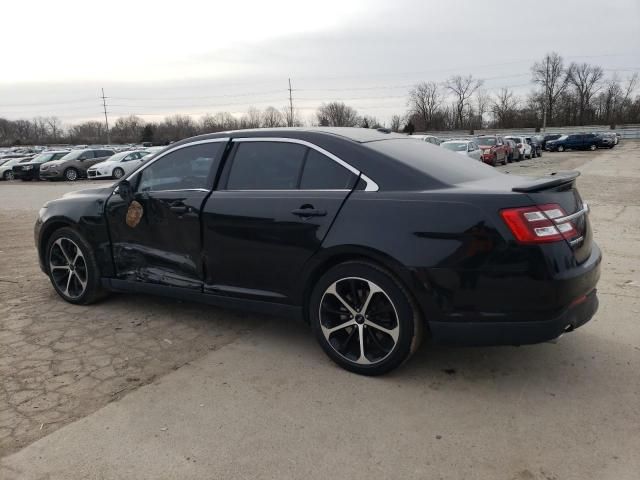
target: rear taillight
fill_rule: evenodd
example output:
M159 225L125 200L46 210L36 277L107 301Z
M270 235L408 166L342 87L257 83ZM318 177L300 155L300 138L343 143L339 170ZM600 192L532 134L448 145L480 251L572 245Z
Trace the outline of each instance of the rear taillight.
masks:
M519 243L528 244L556 242L565 239L569 239L576 236L577 232L571 221L558 221L567 215L565 211L557 204L546 204L529 207L513 208L502 210L500 213L503 219Z

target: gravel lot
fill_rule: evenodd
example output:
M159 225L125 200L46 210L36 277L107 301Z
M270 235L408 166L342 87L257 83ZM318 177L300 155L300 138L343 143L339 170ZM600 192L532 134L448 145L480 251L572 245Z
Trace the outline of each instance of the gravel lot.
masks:
M0 445L0 478L26 478L25 468L34 470L33 479L46 474L29 449L7 456L114 401L133 402L136 396L127 394L146 384L162 390L161 377L177 369L189 373L189 363L228 364L234 350L259 345L252 354L281 359L286 382L277 368L267 368L254 358L236 356L234 369L213 369L208 375L233 378L234 370L252 370L236 388L251 391L226 405L230 417L254 418L258 410L270 419L254 423L253 435L276 436L278 446L269 446L283 456L289 470L263 463L262 478L285 476L315 478L404 478L605 479L636 479L640 468L640 269L640 142L626 141L614 149L591 152L544 153L544 157L499 167L512 173L535 174L578 168L582 173L578 183L583 197L591 205L595 237L604 252L603 273L599 288L601 307L593 322L552 344L525 347L455 349L424 346L407 366L381 379L361 379L338 369L313 346L305 327L250 315L145 296L114 295L95 307L77 307L60 301L37 265L31 230L37 210L44 201L97 182L61 183L0 183ZM306 426L310 435L301 440L294 434L281 437L272 412L281 403L288 405L288 421ZM250 470L263 455L256 443L237 472L239 476L261 478ZM234 428L215 430L216 441L227 442L229 448L244 451L244 437L235 440ZM336 460L320 469L302 468L314 463L311 448L322 448ZM308 408L291 400L301 394L323 415L307 424ZM207 466L212 479L225 476L226 456ZM372 415L343 414L355 402ZM262 394L253 398L253 388ZM384 412L384 421L375 418Z

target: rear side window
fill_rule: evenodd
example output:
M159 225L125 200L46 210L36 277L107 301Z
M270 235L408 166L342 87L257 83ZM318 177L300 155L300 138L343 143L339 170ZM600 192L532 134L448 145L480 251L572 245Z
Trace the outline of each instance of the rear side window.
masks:
M227 183L227 190L285 190L297 188L307 148L299 144L279 142L239 142L236 149Z
M494 168L480 162L470 162L465 157L442 148L409 139L391 139L364 144L369 148L445 184L454 184L486 178L503 175Z
M150 165L142 171L137 191L156 191L202 189L209 189L209 174L218 167L222 142L214 142L184 147L165 155Z
M300 189L351 189L355 180L355 175L338 163L313 149L309 149L302 174L300 185Z

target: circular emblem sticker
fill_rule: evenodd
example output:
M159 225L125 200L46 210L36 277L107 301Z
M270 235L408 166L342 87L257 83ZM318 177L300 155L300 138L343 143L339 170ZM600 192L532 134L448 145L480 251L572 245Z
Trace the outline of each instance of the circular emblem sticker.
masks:
M138 202L134 200L130 204L127 211L126 218L126 222L129 227L134 228L138 225L144 213L142 205Z

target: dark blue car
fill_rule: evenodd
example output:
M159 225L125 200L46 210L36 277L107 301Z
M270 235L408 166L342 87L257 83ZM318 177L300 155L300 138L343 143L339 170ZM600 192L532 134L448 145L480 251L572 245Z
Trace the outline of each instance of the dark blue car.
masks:
M591 150L593 151L597 149L599 142L598 136L590 133L591 134L576 134L564 135L555 140L548 140L546 143L546 149L549 151L555 151L562 152L566 150Z

